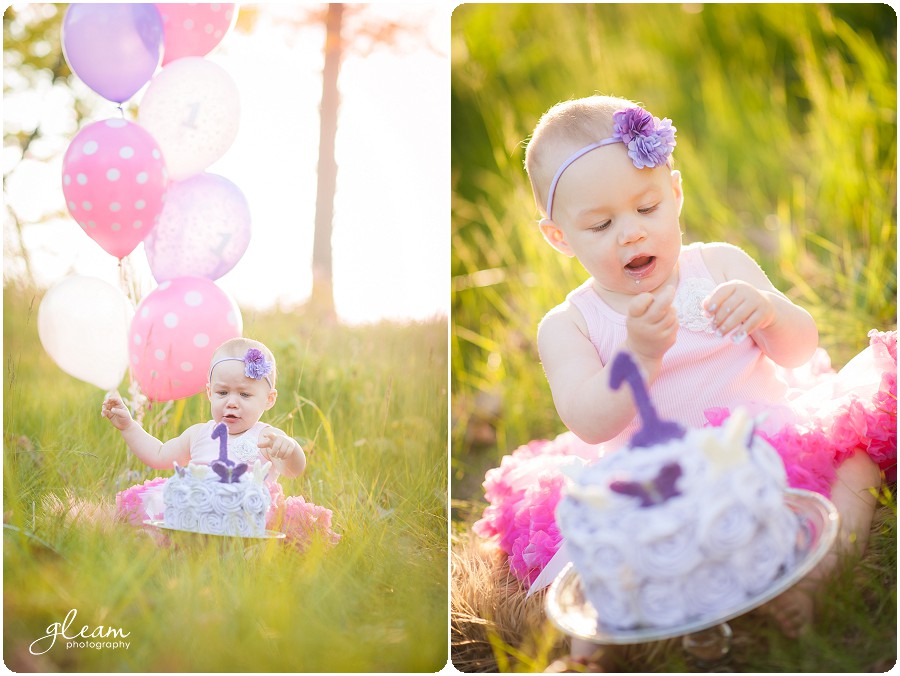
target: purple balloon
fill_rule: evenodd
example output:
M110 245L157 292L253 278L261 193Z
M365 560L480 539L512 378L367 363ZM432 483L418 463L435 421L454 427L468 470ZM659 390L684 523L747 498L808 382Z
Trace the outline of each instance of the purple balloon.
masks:
M169 183L163 208L156 225L143 241L151 272L158 283L184 276L194 276L214 280L231 270L243 255L249 244L251 233L251 217L249 207L245 197L235 184L220 176L208 173L201 173L186 179Z
M64 56L72 71L93 90L110 101L121 103L127 100L149 81L160 62L163 42L163 28L161 16L153 4L113 3L109 4L77 3L69 6L64 17L61 34Z

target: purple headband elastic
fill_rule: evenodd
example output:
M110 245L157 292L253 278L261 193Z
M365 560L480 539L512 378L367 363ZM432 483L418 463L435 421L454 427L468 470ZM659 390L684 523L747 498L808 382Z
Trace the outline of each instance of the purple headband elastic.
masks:
M660 119L653 116L647 111L639 107L632 107L615 112L613 118L614 125L613 136L587 145L572 153L558 168L551 182L548 192L546 213L548 219L552 219L552 211L556 187L562 175L568 167L582 156L595 149L615 143L624 143L628 149L628 154L636 168L654 167L660 164L670 165L669 158L676 144L675 139L675 129L668 118Z
M271 388L273 387L269 375L271 373L273 364L266 359L264 354L258 349L254 348L249 348L244 357L226 357L218 359L210 367L208 379L210 383L212 374L214 367L222 362L231 360L243 362L245 364L244 375L253 379L258 380L264 378Z

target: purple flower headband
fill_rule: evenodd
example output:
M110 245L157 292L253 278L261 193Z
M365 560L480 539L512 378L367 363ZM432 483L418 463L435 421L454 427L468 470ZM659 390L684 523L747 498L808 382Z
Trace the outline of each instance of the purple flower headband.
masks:
M211 381L212 372L216 365L222 362L231 360L243 362L245 364L244 375L250 378L257 380L264 378L272 389L272 383L269 377L273 367L273 362L267 361L263 352L256 348L249 348L243 357L226 357L219 359L212 364L210 368L208 381Z
M548 219L552 219L552 211L555 192L557 184L565 170L580 157L597 148L620 142L626 144L628 154L636 168L641 169L645 167L651 168L661 164L669 164L669 158L676 144L675 137L676 128L672 126L671 120L667 118L661 120L642 108L636 106L617 111L613 116L613 136L582 147L567 158L561 165L552 179L548 193L546 214Z

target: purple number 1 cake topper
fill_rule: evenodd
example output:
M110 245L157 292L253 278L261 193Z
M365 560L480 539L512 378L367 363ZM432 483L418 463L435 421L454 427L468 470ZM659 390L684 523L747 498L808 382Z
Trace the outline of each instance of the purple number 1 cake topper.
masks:
M610 385L613 389L619 389L623 381L627 381L631 386L634 400L640 414L643 424L642 428L637 431L632 438L630 444L631 448L649 447L675 439L679 439L685 437L685 430L679 425L673 421L667 421L660 419L650 400L647 390L638 368L632 357L628 353L621 352L615 357L611 366Z
M219 423L214 428L211 435L212 439L219 439L219 458L211 463L210 467L219 475L221 483L237 483L240 477L247 469L247 464L243 463L236 465L233 461L229 460L227 452L227 442L228 434L226 425L223 423Z

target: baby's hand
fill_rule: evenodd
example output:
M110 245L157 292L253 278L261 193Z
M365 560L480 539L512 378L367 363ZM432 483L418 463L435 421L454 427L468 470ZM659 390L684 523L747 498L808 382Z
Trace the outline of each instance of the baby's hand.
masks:
M296 441L286 436L269 427L260 434L257 446L261 449L267 449L267 454L270 459L280 459L285 460L295 453L299 445Z
M132 421L131 415L124 403L118 392L109 392L102 405L101 414L108 419L109 419L113 426L122 431L128 428Z
M756 287L742 280L734 280L719 285L703 302L703 307L711 316L718 335L723 336L734 330L732 340L738 344L749 334L759 329L764 329L772 324L775 314L773 305L767 295Z
M675 287L669 286L656 296L649 293L641 293L631 300L626 318L627 338L626 345L630 351L641 357L655 361L661 360L663 356L675 341L678 328L677 313L672 304L675 296Z

